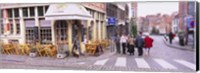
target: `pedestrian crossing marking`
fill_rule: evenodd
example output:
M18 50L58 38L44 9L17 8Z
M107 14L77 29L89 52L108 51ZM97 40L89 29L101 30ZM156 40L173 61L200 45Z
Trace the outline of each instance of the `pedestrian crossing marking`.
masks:
M102 59L104 60L99 60L94 63L94 65L103 65L109 60L107 59Z
M136 63L139 68L150 68L150 67L146 61L144 59L140 58L135 58Z
M126 58L122 57L118 57L116 62L115 65L115 66L126 67Z
M160 59L154 59L154 61L155 61L161 66L166 69L178 69L176 67L164 60Z
M174 61L187 67L191 69L195 70L195 64L193 64L189 62L182 60L174 60Z
M78 62L80 63L76 63L79 64L85 64L85 62Z

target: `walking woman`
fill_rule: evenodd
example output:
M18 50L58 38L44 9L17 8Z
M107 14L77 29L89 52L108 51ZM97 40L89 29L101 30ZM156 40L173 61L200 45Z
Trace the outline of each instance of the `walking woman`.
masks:
M129 43L128 48L128 53L129 51L130 55L134 55L134 46L135 44L134 43L135 41L133 37L129 36L128 37L128 45Z
M149 34L148 33L144 39L145 43L145 47L144 45L145 49L146 56L147 54L148 56L150 52L150 48L153 46L152 42L153 44L153 40L150 36L149 38Z

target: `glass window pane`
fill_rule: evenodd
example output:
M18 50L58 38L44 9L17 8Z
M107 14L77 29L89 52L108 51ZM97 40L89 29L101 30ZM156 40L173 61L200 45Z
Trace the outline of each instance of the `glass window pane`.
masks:
M50 6L45 6L45 13L46 13L49 7Z
M38 9L38 15L40 16L44 16L43 10L43 6L39 6Z
M30 16L35 16L35 14L34 7L30 7Z
M7 11L8 13L8 17L12 18L13 17L12 14L12 9L8 9Z
M24 17L28 17L28 12L27 8L23 8L23 15Z
M15 8L14 11L15 14L14 15L15 17L19 17L19 9L17 8Z

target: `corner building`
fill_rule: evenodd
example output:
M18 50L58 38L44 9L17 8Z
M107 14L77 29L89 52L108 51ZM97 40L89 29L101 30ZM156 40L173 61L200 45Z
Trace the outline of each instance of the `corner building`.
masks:
M0 34L0 38L1 42L6 43L10 41L17 42L21 44L32 43L35 41L35 30L39 32L37 32L38 40L39 40L41 44L46 44L51 43L55 45L59 42L61 43L63 42L67 42L70 50L72 49L73 42L75 38L75 36L78 36L78 40L80 41L81 49L83 51L85 50L83 46L83 41L84 35L90 41L94 41L106 39L106 35L105 14L105 4L103 3L77 3L75 4L63 3L61 4L0 4L1 15L0 24L0 29L1 27ZM3 11L6 10L8 15L9 25L9 32L5 31L6 27L5 18L2 16L4 16Z

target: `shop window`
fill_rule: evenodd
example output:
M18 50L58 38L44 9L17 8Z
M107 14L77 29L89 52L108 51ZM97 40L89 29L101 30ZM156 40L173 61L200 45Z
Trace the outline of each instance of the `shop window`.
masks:
M14 15L17 19L19 16L19 10L20 9L16 8L14 10Z
M1 13L0 17L3 18L3 10L1 9L0 15Z
M99 21L96 21L96 36L97 34L96 38L99 39L99 30L98 32L99 28L99 23L98 25Z
M35 16L35 12L34 7L30 7L29 10L30 8L30 14L31 18L33 16Z
M90 24L92 25L89 27L89 40L92 40L93 38L92 33L93 35L93 31L94 23L93 20Z
M52 39L51 28L52 27L41 27L40 29L41 43L42 44L50 44Z
M1 34L4 34L4 26L1 22Z
M12 35L14 31L13 27L13 24L10 24L10 32Z
M61 21L63 20L60 21L56 21L55 25L56 31L56 35L55 35L58 42L60 39L61 43L62 41L66 41L68 37L67 30L67 25L66 21ZM49 33L50 33L50 32L49 31Z
M104 24L102 20L101 25L101 36L103 40L103 36L104 34L103 35L104 28Z
M18 22L16 25L17 31L16 29L17 32L15 33L20 34L20 24Z
M10 18L14 17L13 16L12 13L12 9L7 9L9 19Z
M44 11L42 10L44 10L43 7L44 6L39 6L38 9L38 15L40 16L44 16Z
M23 15L24 17L28 17L28 9L27 8L23 8L22 11L23 11Z
M33 43L34 39L34 28L33 27L30 27L26 28L26 43L30 43L28 44Z

